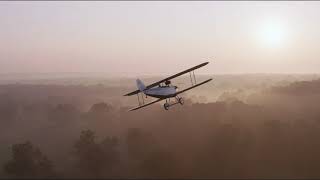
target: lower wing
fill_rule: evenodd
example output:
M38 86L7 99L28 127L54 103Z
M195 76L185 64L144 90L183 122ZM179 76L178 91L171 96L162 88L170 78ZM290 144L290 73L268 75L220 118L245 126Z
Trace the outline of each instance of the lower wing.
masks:
M151 102L143 105L141 106L136 107L129 110L129 111L133 111L139 109L150 105L163 100L165 99L158 99L156 100Z
M211 78L207 80L202 82L190 87L180 91L176 92L175 95L177 95L189 90L204 84L212 80L212 78Z

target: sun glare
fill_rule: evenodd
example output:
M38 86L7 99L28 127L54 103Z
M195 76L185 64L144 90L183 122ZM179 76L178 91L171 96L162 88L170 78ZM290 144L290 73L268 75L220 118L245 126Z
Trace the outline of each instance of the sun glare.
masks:
M276 48L283 46L285 42L286 38L286 31L284 25L280 23L272 22L271 22L264 24L261 28L260 33L260 37L265 46Z

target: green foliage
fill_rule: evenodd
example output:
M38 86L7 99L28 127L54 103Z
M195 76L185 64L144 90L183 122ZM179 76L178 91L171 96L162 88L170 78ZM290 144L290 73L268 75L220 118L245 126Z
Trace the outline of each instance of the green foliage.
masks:
M105 113L108 112L112 110L112 106L108 104L101 102L103 103L97 103L92 106L90 110L91 113L99 113L97 114L101 113Z
M176 163L172 153L161 148L154 138L151 133L146 132L141 129L137 128L132 128L128 130L127 138L127 142L129 159L131 165L130 167L132 176L150 178L167 178L174 177L175 171L175 167Z
M118 140L115 138L106 138L100 143L96 142L96 137L94 132L90 130L82 131L80 137L74 145L75 149L75 155L77 159L76 166L82 171L82 176L89 177L94 177L96 178L103 177L105 173L112 171L112 166L116 163L117 159L117 153L115 149L118 144Z
M18 144L14 144L12 147L12 160L8 161L4 166L4 170L6 173L15 177L53 177L55 173L54 174L52 162L44 155L42 153L39 149L33 146L34 145L29 142L25 142L27 143Z

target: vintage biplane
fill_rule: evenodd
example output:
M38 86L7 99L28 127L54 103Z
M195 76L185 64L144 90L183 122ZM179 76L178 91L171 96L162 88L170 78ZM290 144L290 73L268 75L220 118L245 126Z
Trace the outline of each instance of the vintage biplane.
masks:
M136 80L136 82L138 90L129 93L124 95L125 96L129 96L137 94L139 105L138 107L133 108L128 111L131 111L136 110L150 105L158 102L163 100L167 101L163 104L165 110L168 110L170 106L174 105L179 104L183 105L184 102L182 97L179 97L179 94L204 84L207 83L213 79L211 78L209 79L199 83L197 83L194 71L195 70L208 64L210 62L206 62L199 65L193 67L181 72L164 79L154 83L147 86L145 86L143 82L139 79ZM180 91L177 91L178 86L175 86L171 85L171 81L170 80L187 73L190 73L191 86L187 88ZM158 99L149 103L144 104L144 94L147 99L147 96L153 97ZM170 98L175 98L173 99L177 100L172 103L170 103ZM141 93L141 98L140 96Z

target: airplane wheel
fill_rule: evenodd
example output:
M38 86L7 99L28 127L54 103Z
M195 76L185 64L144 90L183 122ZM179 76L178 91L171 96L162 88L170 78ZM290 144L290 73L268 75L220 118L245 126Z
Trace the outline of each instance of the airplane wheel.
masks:
M167 110L168 110L170 105L167 103L164 104L164 109Z
M184 103L184 102L183 98L179 98L179 102L182 106Z

